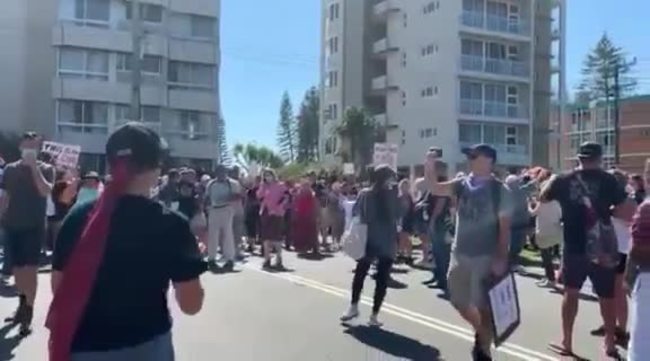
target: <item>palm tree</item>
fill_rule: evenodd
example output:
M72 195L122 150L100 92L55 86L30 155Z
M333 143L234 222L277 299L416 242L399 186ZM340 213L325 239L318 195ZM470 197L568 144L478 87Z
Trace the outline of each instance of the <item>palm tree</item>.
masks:
M241 144L236 144L233 149L233 154L235 158L235 163L241 168L247 172L249 171L251 165L254 163L263 168L269 168L278 169L285 165L282 158L269 148L264 146L259 146L253 143L249 143L245 145Z
M373 117L368 114L367 111L361 108L351 107L345 111L341 124L334 130L341 140L341 147L339 154L344 162L350 162L354 163L356 169L362 169L371 162L374 145L378 140L380 129Z

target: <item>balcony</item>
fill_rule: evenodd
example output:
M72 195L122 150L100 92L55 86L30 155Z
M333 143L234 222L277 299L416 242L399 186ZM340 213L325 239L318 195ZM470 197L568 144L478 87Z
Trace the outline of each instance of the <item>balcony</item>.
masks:
M387 117L385 113L380 113L382 114L375 114L373 117L375 121L378 125L386 125L387 123Z
M374 15L378 18L383 19L387 17L391 12L396 12L400 10L394 0L384 0L374 5Z
M392 89L397 89L397 87L389 84L388 76L384 75L382 76L376 77L372 79L371 84L371 89L376 92L385 92Z
M52 44L55 46L66 46L84 48L97 49L120 52L132 52L132 34L125 28L120 28L119 23L117 28L113 29L109 27L110 23L105 23L106 26L100 26L101 22L86 20L63 20L53 28L52 37ZM167 56L167 41L161 34L146 34L143 42L147 53L153 55ZM125 24L129 22L125 20Z
M528 22L518 19L492 15L474 11L464 11L461 16L461 21L462 25L472 28L482 29L492 32L511 35L515 35L527 37L530 35L530 25Z
M217 53L218 51L216 44L212 42L196 41L176 39L171 38L169 41L169 59L174 60L210 64L214 64L218 63Z
M56 77L52 83L52 97L55 99L69 99L115 103L129 103L131 92L129 83L122 83L103 81L91 79L71 78L66 78ZM166 106L166 90L164 86L150 86L144 85L141 90L141 94L142 104L156 106Z
M525 165L529 164L529 156L526 145L493 144L489 144L494 147L497 152L498 163L502 165ZM459 142L460 148L462 149L467 147L471 147L474 143L471 142ZM477 141L475 143L479 143L482 141Z
M387 38L384 38L375 42L373 45L373 53L378 56L386 56L389 52L393 52L398 50L399 48L395 46L391 46L391 45Z
M509 119L508 123L515 123L528 124L528 114L524 106L516 104L510 104L503 102L484 101L479 99L460 99L460 114L480 118L496 118Z
M473 71L499 75L513 76L515 77L528 78L530 73L527 64L523 62L504 59L496 59L470 55L461 55L461 69L467 71Z
M216 113L217 111L217 105L216 96L214 92L208 89L194 89L172 88L169 91L169 107L178 109L182 109Z

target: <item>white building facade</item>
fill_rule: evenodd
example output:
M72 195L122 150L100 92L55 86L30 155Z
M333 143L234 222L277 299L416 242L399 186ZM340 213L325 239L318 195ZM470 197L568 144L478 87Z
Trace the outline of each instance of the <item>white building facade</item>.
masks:
M104 161L104 146L109 133L128 119L131 99L131 55L133 51L131 11L131 0L59 0L43 18L40 28L47 29L47 44L25 44L27 48L36 46L48 48L48 61L41 70L42 76L32 81L48 86L41 89L42 95L37 106L46 115L35 124L30 123L12 127L17 129L35 129L41 131L49 138L66 143L82 145L82 160L87 167L102 169ZM217 123L221 119L219 101L219 32L220 2L216 0L139 0L143 28L142 51L141 120L159 132L170 143L171 155L182 163L201 165L207 168L218 158ZM25 11L24 16L31 16Z
M551 81L552 10L557 4L543 0L460 0L456 1L394 0L373 1L323 0L322 41L322 109L321 154L326 161L336 162L338 142L331 131L341 120L345 109L351 106L366 108L387 131L387 142L400 145L398 165L403 170L418 169L428 146L438 146L444 150L443 160L454 170L463 168L465 159L459 150L466 145L484 142L492 145L499 151L499 164L520 167L535 163L548 163L549 109L552 92Z

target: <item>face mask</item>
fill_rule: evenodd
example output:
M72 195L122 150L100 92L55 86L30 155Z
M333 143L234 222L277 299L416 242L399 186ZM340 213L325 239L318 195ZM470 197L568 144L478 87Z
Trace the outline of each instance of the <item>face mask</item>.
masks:
M37 155L37 151L33 149L23 149L21 152L22 159L35 158Z

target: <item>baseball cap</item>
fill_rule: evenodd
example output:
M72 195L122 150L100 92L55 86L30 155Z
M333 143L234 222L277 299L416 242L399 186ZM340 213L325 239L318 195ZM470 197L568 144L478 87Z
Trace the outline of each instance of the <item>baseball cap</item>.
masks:
M87 179L99 180L100 178L99 174L97 172L93 171L89 171L82 176L82 179L86 180Z
M484 156L491 159L495 162L497 161L497 151L491 146L482 142L481 144L476 144L470 147L463 148L462 153L469 157Z
M154 131L141 123L134 122L130 122L123 125L110 135L106 145L106 154L109 164L120 158L127 158L132 165L146 169L152 169L160 167L161 163L168 153L168 147L166 142Z
M593 159L602 157L603 153L602 146L596 142L588 141L581 144L578 152L577 157L581 159Z

